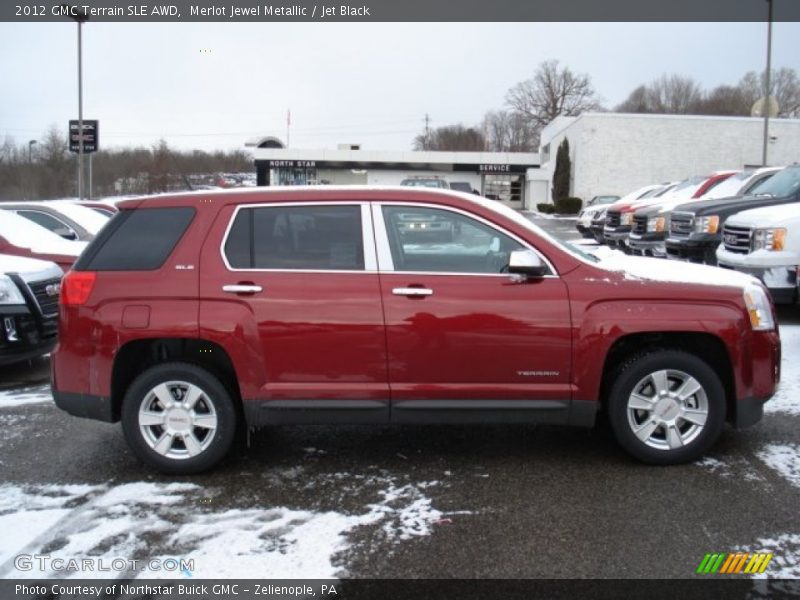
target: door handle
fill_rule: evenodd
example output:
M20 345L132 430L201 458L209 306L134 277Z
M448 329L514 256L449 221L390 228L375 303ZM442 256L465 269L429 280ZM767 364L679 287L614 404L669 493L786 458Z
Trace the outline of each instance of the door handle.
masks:
M249 284L229 284L227 285L223 285L222 289L224 292L240 294L248 294L256 293L264 291L263 290L262 286Z
M395 288L392 291L394 295L403 296L429 296L433 294L433 290L432 289L417 287L401 287Z

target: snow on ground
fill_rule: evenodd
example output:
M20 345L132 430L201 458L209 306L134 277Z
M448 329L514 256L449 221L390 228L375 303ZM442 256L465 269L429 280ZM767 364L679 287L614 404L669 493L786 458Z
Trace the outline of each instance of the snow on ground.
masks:
M40 384L42 385L30 386L8 390L0 390L0 408L15 407L30 404L36 404L53 402L53 398L51 393L49 384Z
M767 466L776 471L791 484L800 489L800 445L796 444L768 444L756 453L757 457L764 462Z
M345 574L338 557L353 546L350 537L357 529L372 526L376 535L393 544L430 534L444 513L433 507L425 490L441 484L437 482L399 483L389 475L363 477L353 485L361 489L365 482L376 485L376 501L351 514L334 511L299 510L280 506L215 509L203 500L211 497L224 498L224 490L187 483L164 483L138 482L119 485L81 486L1 485L0 490L0 527L5 535L0 538L0 577L56 577L73 576L110 578L123 577L176 577L175 571L148 569L147 560L177 558L194 561L193 577L252 577L254 573L267 578L334 578ZM91 557L111 566L113 559L139 560L136 570L112 570L79 573L56 571L46 565L34 565L32 572L14 569L14 555L48 553L52 558L73 559ZM352 478L352 474L334 474L331 480Z
M800 415L800 361L798 357L800 353L800 325L780 325L780 332L782 347L781 381L777 394L765 404L764 409L766 413L780 413L796 415Z
M757 465L755 465L745 457L737 457L739 458L728 457L724 460L711 457L705 457L695 462L694 464L711 472L725 479L740 479L752 482L759 482L764 487L768 481L757 470Z
M763 579L769 578L774 579L800 579L800 535L794 534L784 534L774 538L759 538L752 546L737 548L736 551L774 553L773 557L769 563L765 572L753 575L754 578Z

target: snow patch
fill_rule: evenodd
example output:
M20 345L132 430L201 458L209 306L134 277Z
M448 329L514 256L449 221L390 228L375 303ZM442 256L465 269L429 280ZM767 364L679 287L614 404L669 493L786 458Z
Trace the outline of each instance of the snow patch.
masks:
M652 258L631 256L619 252L602 255L596 252L595 255L602 259L596 266L609 271L622 272L627 279L685 283L743 288L752 284L758 284L758 280L753 277L737 271L693 263Z
M36 386L30 386L8 390L0 390L0 408L14 407L31 404L50 403L54 401L51 392L49 384L43 384Z
M800 534L782 534L775 538L763 538L757 539L754 545L750 546L737 548L737 551L768 553L774 554L764 573L753 574L755 579L800 579Z
M757 457L764 462L767 466L776 471L792 485L796 487L800 488L800 444L769 444L755 454Z
M764 404L764 413L780 413L800 416L800 398L797 393L800 388L800 361L796 360L800 352L800 325L780 325L780 332L781 342L783 348L781 370L781 382L777 392L773 398Z

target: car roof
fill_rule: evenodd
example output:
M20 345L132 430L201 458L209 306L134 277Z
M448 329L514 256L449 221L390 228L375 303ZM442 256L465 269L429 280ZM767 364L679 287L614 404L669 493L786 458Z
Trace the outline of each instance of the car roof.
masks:
M243 204L267 202L342 201L396 200L426 202L440 202L455 204L466 202L473 205L486 207L477 196L455 190L407 186L366 186L362 185L340 186L326 186L267 186L252 188L240 188L225 190L206 190L171 193L127 199L118 203L117 208L127 210L143 207L169 207L211 205L216 199L223 204Z

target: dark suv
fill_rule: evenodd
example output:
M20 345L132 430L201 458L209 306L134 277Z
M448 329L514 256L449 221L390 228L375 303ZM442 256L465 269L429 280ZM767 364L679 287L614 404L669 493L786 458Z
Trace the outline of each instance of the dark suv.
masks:
M52 359L52 390L57 406L74 415L121 423L129 445L140 459L167 473L192 473L210 467L224 456L239 428L292 423L460 423L539 422L590 427L601 409L607 413L618 442L635 457L662 465L696 459L715 441L726 421L740 427L755 424L776 388L781 350L773 306L763 285L751 276L687 264L676 282L645 260L634 261L627 272L616 262L605 263L549 236L513 209L474 195L419 189L311 188L185 194L127 201L66 275L62 293L59 342ZM452 241L407 236L407 224L451 222Z

